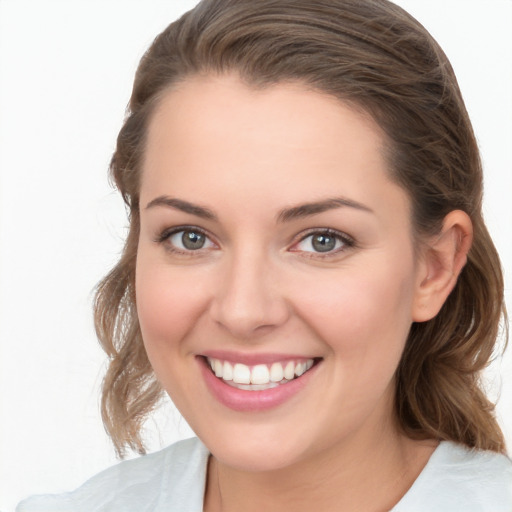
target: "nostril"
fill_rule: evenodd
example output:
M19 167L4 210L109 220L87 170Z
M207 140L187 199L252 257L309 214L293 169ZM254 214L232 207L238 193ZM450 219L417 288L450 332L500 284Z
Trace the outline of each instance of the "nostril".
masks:
M215 323L220 326L234 337L245 340L257 336L263 336L275 328L285 323L289 316L288 306L282 297L277 294L269 282L269 274L263 271L261 264L255 264L251 266L251 262L246 261L243 265L239 263L234 263L229 276L219 287L210 305L210 314Z

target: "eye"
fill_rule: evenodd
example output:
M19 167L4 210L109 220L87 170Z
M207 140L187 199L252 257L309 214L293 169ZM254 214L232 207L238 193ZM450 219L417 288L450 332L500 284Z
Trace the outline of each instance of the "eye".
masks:
M293 246L292 250L301 252L325 254L326 253L336 253L353 246L355 242L348 236L338 232L330 230L324 230L322 231L315 231L305 236L297 243Z
M202 230L195 228L191 228L185 229L181 228L170 231L165 231L158 239L159 242L165 242L171 250L178 252L189 252L198 251L202 249L208 249L216 246Z

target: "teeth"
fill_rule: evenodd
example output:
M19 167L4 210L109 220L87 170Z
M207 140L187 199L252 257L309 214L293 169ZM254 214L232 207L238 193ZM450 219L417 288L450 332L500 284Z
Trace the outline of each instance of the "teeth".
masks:
M295 374L295 366L293 362L291 361L289 362L288 362L284 370L284 378L288 380L292 380L294 378Z
M283 369L282 364L278 363L273 363L270 370L270 380L273 382L280 382L284 377L284 373Z
M275 362L270 367L265 364L260 364L250 367L241 363L237 363L233 364L227 361L223 361L216 359L208 358L208 363L215 375L225 381L229 384L240 389L257 390L268 389L287 382L302 375L312 367L314 363L314 359L303 360L299 362L289 361L285 363Z
M236 363L233 368L233 382L240 384L250 384L251 380L251 371L249 367L243 364Z
M295 375L298 377L299 377L304 373L306 368L306 364L301 362L296 365L295 371Z
M233 380L233 367L229 362L225 361L223 367L223 373L222 377L224 381L229 381Z
M266 365L261 364L253 367L251 372L251 376L250 378L251 384L268 384L270 379L269 370Z
M217 377L222 377L223 375L223 366L222 362L218 360L214 360L214 372Z
M235 387L239 389L251 391L256 391L269 389L274 388L279 386L279 384L277 383L273 383L271 382L267 384L249 384L251 385L243 384L237 384L231 381L227 381L226 383L233 387Z

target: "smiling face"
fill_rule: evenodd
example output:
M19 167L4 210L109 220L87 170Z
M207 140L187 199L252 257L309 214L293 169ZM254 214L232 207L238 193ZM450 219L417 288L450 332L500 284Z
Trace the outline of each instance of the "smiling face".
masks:
M256 91L232 76L191 79L172 89L161 101L150 123L140 193L141 228L136 269L137 308L145 346L156 376L194 430L220 462L233 467L260 470L280 468L312 459L323 452L356 443L369 443L394 429L393 412L394 376L416 308L416 293L425 271L415 255L408 195L390 180L383 155L384 137L374 121L332 98L293 84L283 84Z

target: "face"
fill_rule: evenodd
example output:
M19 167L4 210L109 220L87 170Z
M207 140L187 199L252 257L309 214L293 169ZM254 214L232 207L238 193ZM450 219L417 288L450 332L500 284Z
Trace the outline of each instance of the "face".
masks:
M137 308L145 346L156 376L196 433L221 463L249 470L271 470L314 459L322 453L376 437L393 422L394 376L414 314L415 295L422 272L414 251L409 200L405 192L390 180L383 154L384 138L377 125L369 118L337 100L294 84L276 85L263 90L253 90L233 76L190 79L165 95L150 122L140 193L141 228L136 271Z

